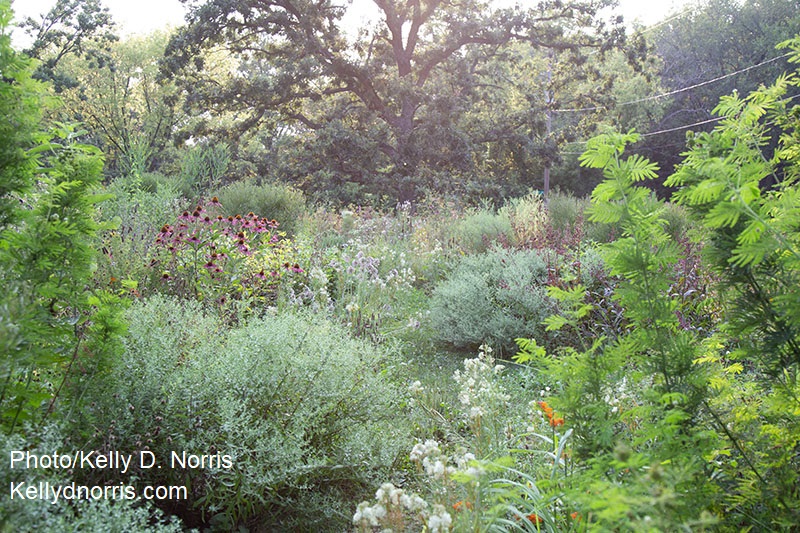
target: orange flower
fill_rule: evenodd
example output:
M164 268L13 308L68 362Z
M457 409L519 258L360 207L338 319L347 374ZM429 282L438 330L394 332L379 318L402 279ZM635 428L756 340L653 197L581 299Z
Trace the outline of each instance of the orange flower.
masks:
M526 517L528 520L534 524L540 524L544 522L544 520L536 514L532 513Z
M473 507L470 501L459 501L454 504L453 505L453 509L456 511L460 511L464 508L471 510Z
M581 517L579 513L578 512L574 512L570 515L572 519L576 521L580 521L581 519Z
M564 424L564 419L559 417L555 417L554 411L547 403L543 401L537 402L539 406L544 412L551 426L555 428Z

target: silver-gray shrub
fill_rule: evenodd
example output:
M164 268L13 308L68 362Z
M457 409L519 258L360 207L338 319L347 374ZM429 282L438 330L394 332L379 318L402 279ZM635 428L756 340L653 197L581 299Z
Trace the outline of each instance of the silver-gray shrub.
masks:
M59 498L55 502L52 492L43 492L49 499L12 497L10 492L0 497L0 532L4 533L25 531L58 532L77 531L89 533L103 533L111 531L134 531L144 533L179 533L185 530L176 517L167 517L147 501L102 499L91 500ZM32 487L39 489L42 483L49 483L50 488L71 485L75 480L69 471L60 469L28 469L11 468L9 459L12 451L22 450L35 455L51 455L55 452L71 454L76 449L73 443L66 441L60 429L55 425L48 425L40 428L26 427L25 435L0 435L0 484L7 490L15 484L24 483L24 489Z
M463 257L448 278L435 288L431 303L431 319L440 339L457 347L475 349L485 342L501 350L514 350L514 339L521 337L536 338L545 331L541 323L553 310L552 303L546 294L547 264L537 250L508 250L500 249L477 255Z
M259 524L267 529L289 527L294 530L341 529L347 524L352 497L383 475L411 440L397 419L398 403L402 396L389 381L385 354L369 344L352 339L338 326L317 315L285 314L259 319L233 330L226 330L215 316L205 315L197 303L156 297L132 307L127 314L130 324L125 353L83 409L83 417L97 431L88 447L137 450L147 446L166 463L172 451L202 454L229 454L233 463L233 469L189 470L164 468L134 473L150 483L189 485L192 500L189 507L223 529Z

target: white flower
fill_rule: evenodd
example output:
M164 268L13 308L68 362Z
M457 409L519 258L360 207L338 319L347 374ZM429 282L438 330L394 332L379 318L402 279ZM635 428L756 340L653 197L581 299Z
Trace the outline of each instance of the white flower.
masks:
M392 483L385 483L376 491L375 498L377 501L382 502L387 501L386 498L387 495L392 493L392 491L396 490Z
M419 380L417 380L412 383L409 387L409 391L413 394L419 394L423 392L424 388Z
M387 513L385 507L377 503L373 508L369 506L368 502L361 502L358 506L357 510L353 518L354 525L366 524L374 527L379 525L379 520L385 517Z
M451 516L445 510L444 506L437 504L433 508L433 512L428 519L427 525L431 533L438 533L448 531L452 523Z
M485 415L483 408L479 406L475 406L470 409L469 414L469 418L473 421L477 420L481 418Z
M424 444L418 443L413 447L410 456L410 460L413 462L419 462L431 455L440 455L441 453L438 442L429 438Z
M466 406L470 405L471 401L471 397L470 392L469 390L463 390L459 392L459 401L460 401L462 405Z
M478 478L482 476L485 472L482 468L474 466L472 466L468 468L465 472L469 477L474 478Z
M470 463L468 462L474 461L476 458L474 454L467 452L462 457L457 460L458 467L463 469L464 468Z
M444 463L439 459L432 462L430 458L426 457L423 461L423 466L425 469L427 475L435 479L442 479L448 471Z
M389 494L389 500L392 504L396 506L400 506L404 496L406 496L403 489L397 488L393 488Z

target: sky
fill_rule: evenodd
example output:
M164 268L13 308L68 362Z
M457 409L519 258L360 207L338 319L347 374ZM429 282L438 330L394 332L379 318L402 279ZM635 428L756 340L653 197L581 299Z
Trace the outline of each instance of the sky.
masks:
M104 0L102 4L109 8L113 19L120 25L119 32L123 37L136 34L146 34L158 29L182 25L185 9L179 0ZM619 10L629 22L637 21L645 25L652 24L664 19L667 15L683 8L690 0L662 0L658 2L647 2L640 0L619 0ZM55 4L55 0L12 0L12 6L18 19L31 15L37 20ZM16 44L24 45L22 36L15 33L14 38ZM363 17L356 13L350 15L356 22L360 22ZM525 0L520 0L520 4L526 4Z

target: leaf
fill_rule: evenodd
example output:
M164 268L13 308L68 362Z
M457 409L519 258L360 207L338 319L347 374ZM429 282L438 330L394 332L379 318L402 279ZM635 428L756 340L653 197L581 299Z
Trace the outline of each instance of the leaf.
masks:
M740 208L735 204L725 201L715 205L704 218L705 225L711 229L726 227L733 227L738 221L741 215Z
M512 360L519 364L523 364L531 361L535 359L541 358L546 356L546 351L544 347L538 346L535 339L527 339L519 338L515 340L521 349L516 355L512 356Z
M556 331L560 329L570 322L564 317L560 315L552 315L548 317L542 322L546 325L546 331Z
M736 241L741 245L747 245L756 243L761 237L766 227L760 220L752 220L738 236Z
M637 154L634 154L626 160L622 166L622 170L626 171L629 177L634 183L648 179L653 179L657 177L658 165Z
M573 428L569 428L566 432L560 439L556 453L553 467L550 478L553 479L559 467L563 465L563 460L561 459L563 455L566 444L573 432Z

